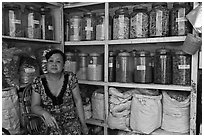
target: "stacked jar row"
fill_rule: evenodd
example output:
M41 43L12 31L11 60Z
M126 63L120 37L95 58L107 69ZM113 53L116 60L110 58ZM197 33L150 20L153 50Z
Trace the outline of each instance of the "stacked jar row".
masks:
M127 7L122 7L115 11L115 14L113 18L113 39L121 39L138 38L157 37L176 36L180 36L185 35L190 32L191 32L192 28L189 22L186 18L185 15L186 15L190 12L191 8L189 4L190 3L179 3L177 2L173 4L173 7L170 11L167 6L167 3L159 2L161 3L153 3L152 6L152 10L148 12L148 8L142 5L138 5L134 7L133 6L133 11L130 15Z
M54 39L54 19L52 15L51 14L50 8L46 8L44 7L38 8L33 5L26 5L23 9L22 6L15 3L9 3L3 5L2 16L3 20L2 29L2 34L7 36L16 37L25 37L35 39L55 40Z
M110 51L109 54L109 61L108 74L109 82L123 82L127 83L131 82L140 83L146 83L165 84L186 85L190 85L191 83L191 56L179 50L177 51L172 51L168 49L157 49L155 53L155 55L151 53L148 51L138 51L134 50L130 52L124 51L118 53L116 52Z

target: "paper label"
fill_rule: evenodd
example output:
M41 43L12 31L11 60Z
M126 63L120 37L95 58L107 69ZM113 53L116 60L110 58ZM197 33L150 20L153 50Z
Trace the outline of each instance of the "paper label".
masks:
M113 63L109 63L108 66L109 67L113 68L111 67L113 67Z
M178 65L178 69L190 69L190 65Z
M26 73L34 73L35 72L35 68L26 68L24 69Z
M142 65L138 65L137 68L137 70L146 70L146 66Z

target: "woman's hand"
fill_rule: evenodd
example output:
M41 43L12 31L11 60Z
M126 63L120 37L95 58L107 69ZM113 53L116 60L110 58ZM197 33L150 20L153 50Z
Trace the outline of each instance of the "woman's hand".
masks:
M52 115L47 112L44 112L43 115L44 119L45 117L46 124L50 127L54 127L59 128L57 123L55 119Z
M88 135L89 130L86 124L83 124L82 127L82 131L83 135Z

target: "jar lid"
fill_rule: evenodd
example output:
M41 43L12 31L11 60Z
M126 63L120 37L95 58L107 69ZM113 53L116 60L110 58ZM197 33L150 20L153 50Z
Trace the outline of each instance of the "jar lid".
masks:
M83 14L84 17L89 16L94 16L96 14L92 12L87 12Z
M109 51L109 56L115 56L116 55L114 51Z
M8 3L10 4L6 4L5 3L4 8L8 8L9 10L9 8L12 9L20 9L21 8L20 5L18 5L14 3Z
M170 50L169 49L161 48L162 49L157 49L156 52L160 54L165 54L170 53Z
M136 56L137 50L133 50L130 52L132 56Z
M78 56L88 56L88 54L86 53L79 53Z
M50 8L41 7L40 10L42 12L50 12Z
M37 11L38 9L33 5L26 5L25 8L30 10Z
M142 5L136 5L133 7L133 11L138 10L142 10L140 9L144 10L147 10L147 7Z
M165 2L154 2L152 5L153 7L161 5L159 6L167 6L167 3Z
M68 56L74 56L74 53L70 52L66 52L65 55Z
M119 8L119 9L115 11L115 14L129 14L128 9L127 7L123 7Z
M89 56L100 56L100 54L98 53L90 53Z
M150 54L150 52L148 51L142 50L140 51L139 51L136 53L138 57L139 56L149 56Z
M174 54L179 55L190 55L181 50L175 50Z
M117 55L119 56L130 56L131 54L127 52L122 52Z

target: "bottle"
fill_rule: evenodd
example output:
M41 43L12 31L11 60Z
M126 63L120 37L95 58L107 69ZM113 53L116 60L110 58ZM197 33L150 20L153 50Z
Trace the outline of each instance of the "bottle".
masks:
M116 72L116 56L114 51L109 51L108 66L108 81L111 82L115 82Z

